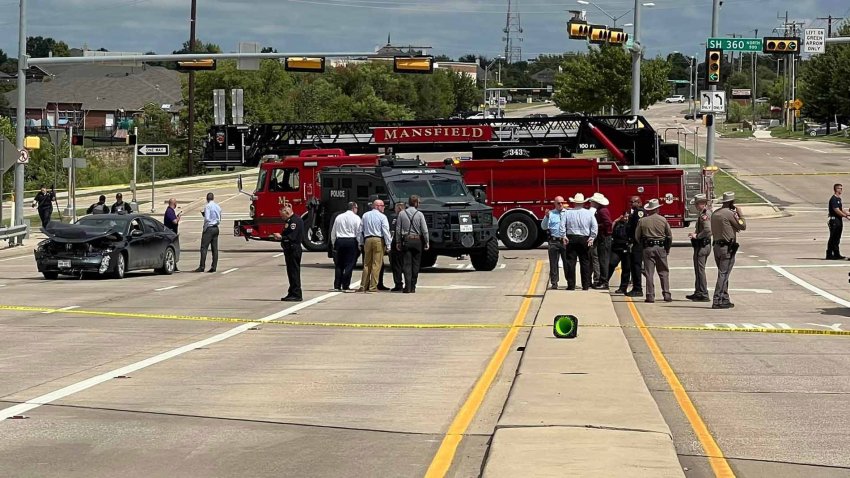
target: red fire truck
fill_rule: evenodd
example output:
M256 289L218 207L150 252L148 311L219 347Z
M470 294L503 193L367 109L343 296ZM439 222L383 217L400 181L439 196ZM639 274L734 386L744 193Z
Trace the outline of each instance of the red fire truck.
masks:
M627 209L629 196L638 195L644 199L659 198L663 205L660 211L674 227L685 227L696 213L689 202L695 193L711 192L711 174L700 167L677 165L678 145L665 145L642 117L592 117L571 115L542 119L510 118L495 120L402 121L396 122L256 125L250 132L248 162L258 160L260 172L250 211L253 219L236 222L235 233L249 239L266 239L282 225L278 210L280 203L289 202L310 228L304 244L308 250L323 250L326 246L321 231L310 211L321 196L321 170L326 167L376 165L382 157L373 153L452 152L449 158L439 155L428 161L430 167L454 167L460 171L469 189L482 201L493 207L493 215L499 226L499 237L507 248L524 249L539 246L545 240L540 223L554 196L590 195L598 191L609 197L612 214L616 216ZM206 153L209 168L219 166L220 160Z

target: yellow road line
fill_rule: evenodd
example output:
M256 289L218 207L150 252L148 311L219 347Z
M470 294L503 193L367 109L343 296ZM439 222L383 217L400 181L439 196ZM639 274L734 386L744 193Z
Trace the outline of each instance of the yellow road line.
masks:
M705 424L680 381L663 354L654 338L644 322L631 298L627 297L627 304L633 318L656 362L671 388L678 403L699 440L708 458L709 463L717 478L734 478L735 475L718 445Z
M447 430L446 434L425 475L426 478L441 478L445 476L450 468L456 453L458 446L486 396L487 392L501 367L519 331L518 325L523 323L528 312L532 301L531 295L535 293L541 272L543 262L538 259L526 295L517 313L510 329L503 339L487 366Z

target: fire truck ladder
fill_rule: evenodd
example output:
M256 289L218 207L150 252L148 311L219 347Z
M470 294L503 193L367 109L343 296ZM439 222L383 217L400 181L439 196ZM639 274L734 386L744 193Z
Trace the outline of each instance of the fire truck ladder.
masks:
M383 153L390 147L394 153L472 151L473 148L492 146L512 146L557 145L567 154L579 153L586 149L608 149L617 160L625 164L657 164L661 156L660 164L667 164L667 155L659 153L661 141L655 131L643 117L613 116L561 115L547 118L510 118L475 120L467 119L437 120L344 122L320 123L269 123L253 125L246 136L246 166L256 165L264 155L295 155L306 149L325 149L340 148L351 154ZM486 126L493 132L489 137L473 141L435 141L422 138L409 142L398 140L376 139L376 129L430 127ZM205 162L216 162L215 155L205 154Z

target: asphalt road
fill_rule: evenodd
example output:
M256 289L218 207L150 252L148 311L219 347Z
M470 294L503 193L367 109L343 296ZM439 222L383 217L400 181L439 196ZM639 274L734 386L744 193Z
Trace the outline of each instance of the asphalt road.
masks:
M850 399L850 349L847 337L655 330L653 335L735 473L741 477L850 477L850 421L846 413ZM850 293L847 282L850 263L824 260L827 235L825 208L834 182L847 182L850 169L850 148L819 142L798 143L785 140L717 139L717 164L733 172L790 215L784 218L753 220L739 237L741 244L729 291L736 308L729 310L710 310L709 304L688 302L683 296L693 292L693 274L689 248L673 249L671 264L672 289L676 301L671 304L636 304L641 317L650 325L711 325L720 328L770 327L850 330ZM646 381L673 433L680 459L690 477L714 477L703 449L638 331L627 328L627 336ZM683 105L655 105L647 115L653 126L677 124L673 117ZM622 295L613 299L622 324L634 325L634 320ZM716 268L709 270L709 288L714 286ZM683 236L687 231L677 230L673 233Z
M32 477L53 476L108 477L207 476L423 476L453 419L505 334L505 329L382 329L272 325L275 319L314 322L508 324L514 320L534 276L533 269L544 251L506 252L495 272L475 272L466 259L440 258L437 267L422 274L417 295L332 293L333 267L324 253L305 253L302 272L306 302L296 306L279 301L287 286L282 256L277 244L250 242L228 236L224 226L218 274L184 272L165 277L146 272L131 273L123 280L42 280L30 255L3 257L0 267L0 305L66 309L50 313L44 310L2 310L0 320L4 346L0 351L0 411L38 397L45 404L21 413L29 418L0 421L0 476ZM483 462L487 444L507 394L520 353L513 349L461 444L451 473L455 476L476 476ZM197 267L201 221L190 218L181 227L181 270ZM243 323L161 319L137 315L158 314L272 321L249 331ZM222 205L229 221L247 208L247 197L234 196ZM540 305L535 295L531 314ZM233 190L217 190L222 197Z

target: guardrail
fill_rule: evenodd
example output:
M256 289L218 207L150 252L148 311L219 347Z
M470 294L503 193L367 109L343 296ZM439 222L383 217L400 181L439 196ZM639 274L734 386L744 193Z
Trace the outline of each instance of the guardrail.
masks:
M29 235L29 226L25 224L6 228L0 228L0 241L7 240L9 241L9 247L16 245L22 245L23 239Z

